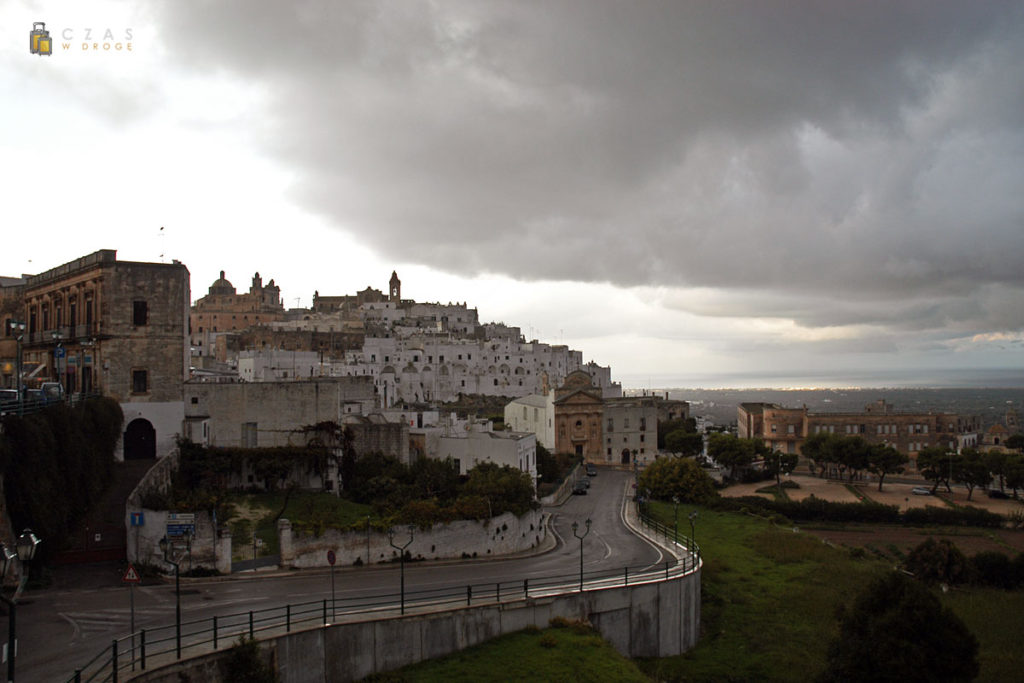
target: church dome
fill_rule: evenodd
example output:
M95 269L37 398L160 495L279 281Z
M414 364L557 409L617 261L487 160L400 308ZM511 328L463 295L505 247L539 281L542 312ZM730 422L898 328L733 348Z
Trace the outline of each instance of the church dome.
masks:
M220 273L220 277L213 283L209 289L209 294L214 295L231 295L236 293L234 286L225 277L225 271L221 270Z

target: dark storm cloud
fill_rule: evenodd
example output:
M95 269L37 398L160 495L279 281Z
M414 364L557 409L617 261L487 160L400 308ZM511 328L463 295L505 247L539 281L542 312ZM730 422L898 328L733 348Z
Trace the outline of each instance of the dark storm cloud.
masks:
M1024 9L1011 2L699 2L291 3L238 1L168 3L159 25L180 65L198 71L227 70L266 87L273 105L266 115L265 151L296 170L295 198L383 253L459 274L504 273L520 279L559 279L765 292L777 299L761 315L787 315L803 326L874 324L901 329L1021 327L1024 311L1000 305L995 294L1020 296L1024 250ZM738 295L721 298L721 315L755 314Z

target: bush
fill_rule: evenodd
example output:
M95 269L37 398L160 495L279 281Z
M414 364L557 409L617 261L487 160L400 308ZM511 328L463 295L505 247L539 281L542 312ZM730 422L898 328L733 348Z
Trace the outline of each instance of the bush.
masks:
M970 563L974 582L981 585L1010 590L1016 588L1018 584L1013 565L1009 557L1002 553L994 551L987 551L976 554L971 558Z
M706 504L718 497L712 478L691 458L673 457L661 457L646 467L640 477L639 487L650 491L653 498L661 500L670 500L677 495L681 502L702 504Z
M953 543L945 539L937 541L933 538L929 538L911 550L906 559L905 568L926 583L942 583L953 585L969 581L971 567L967 559Z
M258 642L243 635L224 661L224 676L223 680L227 683L277 683L278 677L273 666L264 661Z
M855 601L849 609L841 609L839 616L839 637L830 645L826 670L818 681L851 683L873 681L971 681L979 672L977 640L958 617L926 588L893 571L874 581Z

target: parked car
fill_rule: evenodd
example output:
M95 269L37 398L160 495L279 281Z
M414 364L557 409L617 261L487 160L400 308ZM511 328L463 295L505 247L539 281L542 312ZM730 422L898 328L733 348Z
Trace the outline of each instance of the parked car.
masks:
M911 493L915 495L932 495L931 488L919 486L912 489Z
M16 410L18 405L18 393L16 389L0 389L0 414Z
M592 464L587 463L585 467L586 474L591 477L597 475L597 471L596 467Z
M40 387L42 394L48 403L62 400L64 397L64 390L62 385L57 382L43 382Z
M986 491L986 495L990 498L995 499L1008 499L1009 497L1006 493L1000 490L996 489L991 489Z
M572 491L572 495L586 495L588 487L584 480L579 480L575 482Z

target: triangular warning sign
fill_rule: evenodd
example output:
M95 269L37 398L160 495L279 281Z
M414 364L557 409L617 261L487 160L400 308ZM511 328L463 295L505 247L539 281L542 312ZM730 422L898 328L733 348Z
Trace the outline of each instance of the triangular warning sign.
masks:
M130 583L140 583L141 578L133 565L129 565L123 577L123 582Z

